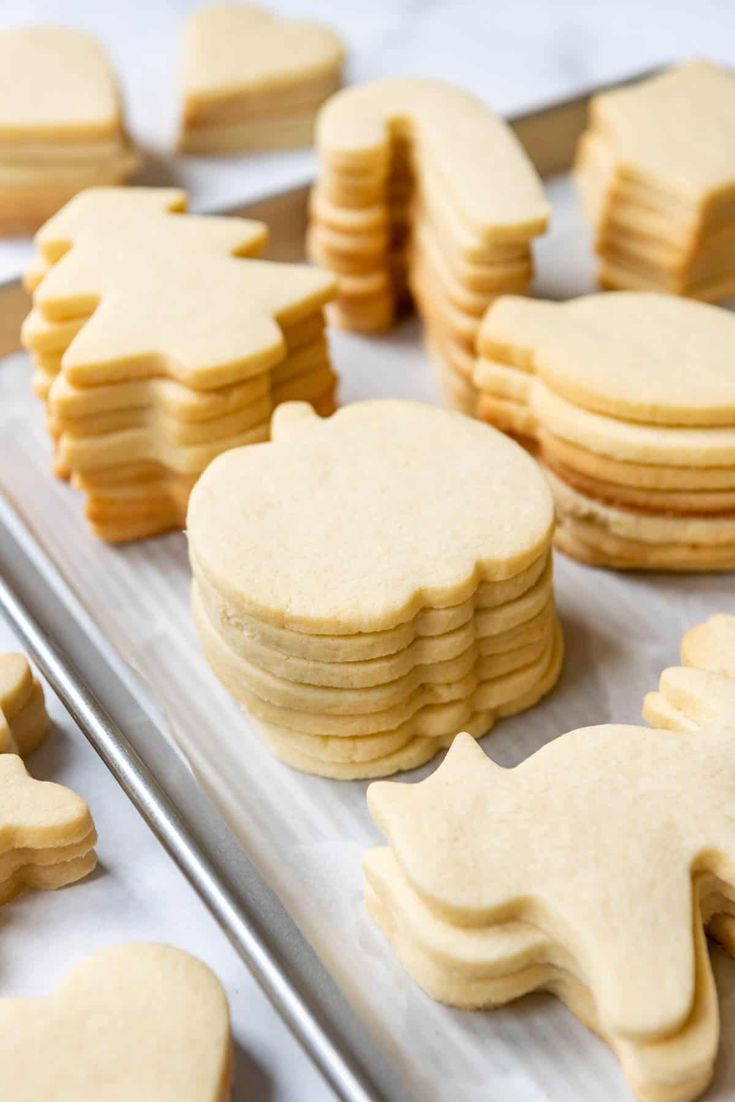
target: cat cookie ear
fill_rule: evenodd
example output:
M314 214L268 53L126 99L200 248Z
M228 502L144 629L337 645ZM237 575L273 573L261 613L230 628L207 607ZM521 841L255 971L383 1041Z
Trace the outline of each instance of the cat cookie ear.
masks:
M441 765L425 780L418 785L387 781L379 781L370 785L367 792L368 808L379 829L394 844L400 844L399 837L404 827L410 831L415 815L432 802L440 789L445 793L454 789L458 798L457 810L470 808L474 792L479 793L481 798L489 779L500 780L505 771L486 755L472 736L463 732L455 737Z

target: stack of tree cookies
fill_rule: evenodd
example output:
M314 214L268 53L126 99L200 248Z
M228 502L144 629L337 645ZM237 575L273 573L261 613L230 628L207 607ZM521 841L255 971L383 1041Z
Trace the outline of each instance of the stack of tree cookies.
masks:
M278 757L302 771L343 779L385 775L419 765L434 756L462 725L478 737L490 729L495 719L531 707L556 681L561 663L561 639L555 613L550 558L553 506L544 478L530 457L511 440L455 413L406 401L354 403L323 422L305 404L282 405L274 415L271 443L257 449L235 449L212 463L192 492L187 520L194 583L193 606L202 648L215 674L253 716L265 741Z
M336 274L340 292L330 314L339 326L363 333L388 328L410 296L424 321L427 342L448 401L467 411L474 403L472 380L476 335L486 307L498 294L524 291L532 277L531 239L545 231L549 210L536 172L510 129L486 104L448 84L419 79L389 79L346 89L330 99L321 110L316 128L320 174L312 195L308 248L315 261Z
M716 302L735 293L735 74L699 60L674 69L633 86L603 93L592 99L589 128L581 139L577 159L577 175L587 212L595 228L600 283L607 288L660 290Z
M323 305L335 292L332 277L315 269L254 259L267 242L266 226L238 219L186 215L184 193L171 189L92 189L77 196L37 233L38 256L27 279L35 302L22 333L35 363L34 388L46 403L49 429L54 440L56 470L88 494L87 515L95 532L107 540L129 540L182 525L191 486L212 458L228 448L267 439L271 412L279 402L301 398L326 414L334 408L335 377L329 362Z

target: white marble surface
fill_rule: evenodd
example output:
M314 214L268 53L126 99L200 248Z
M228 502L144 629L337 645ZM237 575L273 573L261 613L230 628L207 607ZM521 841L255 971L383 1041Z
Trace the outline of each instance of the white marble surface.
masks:
M350 75L357 80L391 73L413 73L451 79L480 94L502 112L520 109L668 60L699 54L735 64L735 5L726 1L620 0L616 2L532 0L451 3L440 0L346 0L330 6L313 0L282 0L272 6L283 14L310 15L330 20L344 35L351 50ZM253 1102L320 1102L330 1097L190 889L57 706L58 732L32 765L36 775L63 780L83 792L94 809L100 828L101 870L90 881L51 898L31 893L3 909L0 994L46 991L72 961L102 945L129 938L167 940L191 950L210 963L228 987L239 1051L235 1099ZM133 134L162 158L163 173L190 188L193 206L203 208L239 201L298 182L312 171L310 154L265 156L226 162L172 161L165 155L174 131L177 107L176 49L182 15L196 4L178 0L2 0L0 25L37 22L69 24L87 29L105 40L123 76ZM27 242L0 243L0 278L16 273L28 252ZM0 627L0 651L13 643Z

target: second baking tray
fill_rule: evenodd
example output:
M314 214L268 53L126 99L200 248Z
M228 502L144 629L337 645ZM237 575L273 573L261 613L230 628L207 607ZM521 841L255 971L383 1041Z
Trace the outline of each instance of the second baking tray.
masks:
M113 670L121 658L135 675L135 690L159 729L177 744L237 839L315 951L365 1029L366 1048L348 1036L350 1054L370 1060L370 1053L383 1052L393 1073L374 1068L384 1098L404 1097L404 1089L423 1102L524 1102L630 1098L613 1056L554 1000L537 995L501 1011L469 1014L447 1009L428 1000L401 971L390 948L368 920L362 906L361 857L367 848L381 841L366 811L364 783L339 783L299 775L271 758L243 713L210 674L200 654L189 615L189 572L183 534L123 547L105 547L87 532L79 495L50 475L50 454L40 404L31 397L29 361L17 352L0 362L0 485L41 546L41 564L59 573L92 622L88 642ZM679 638L687 626L732 603L732 578L629 576L594 571L562 559L557 562L557 593L569 651L560 687L538 708L500 724L483 745L501 764L513 765L564 730L591 722L639 722L642 695L654 685L663 666L675 662ZM435 401L438 397L415 320L372 340L335 332L332 338L333 360L342 378L341 401L380 396L403 396ZM555 214L551 234L538 245L538 294L559 299L593 289L591 244L566 175L548 183ZM519 131L544 174L566 168L584 117L584 97L519 119ZM296 259L302 254L306 193L299 189L240 211L270 223L274 257ZM723 1001L723 1052L718 1071L721 1096L735 1091L735 1063L727 1046L735 1021L735 981L732 963L720 956L715 967ZM16 287L0 293L0 344L4 352L15 347L18 321L26 306ZM289 967L289 947L284 944L275 969L285 976ZM313 972L307 998L320 1002L318 973ZM250 902L267 928L268 908L256 897ZM407 782L429 773L433 765L405 776ZM326 1010L332 995L325 984L321 992ZM336 1022L327 1015L319 1028L328 1031ZM80 630L70 617L66 633ZM171 792L178 785L171 765ZM165 766L158 778L166 786Z

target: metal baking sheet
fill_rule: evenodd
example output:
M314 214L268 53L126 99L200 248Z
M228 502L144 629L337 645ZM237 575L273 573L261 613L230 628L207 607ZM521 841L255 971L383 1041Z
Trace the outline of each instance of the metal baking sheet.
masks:
M245 856L274 895L243 889L242 917L255 926L255 947L270 944L276 976L289 977L315 1015L316 1033L301 1038L313 1054L320 1037L332 1037L349 1065L373 1080L361 1097L359 1080L343 1089L343 1098L412 1096L425 1102L535 1101L576 1102L582 1097L622 1102L630 1097L613 1056L553 999L537 995L493 1013L460 1013L434 1004L413 985L363 911L360 862L365 849L381 841L366 811L364 782L336 783L298 774L275 761L259 741L249 721L210 674L199 652L189 614L189 576L184 535L178 534L124 547L105 547L86 531L80 495L50 475L50 451L40 406L30 393L30 363L16 348L18 320L26 306L13 285L0 298L0 489L11 503L11 517L0 508L0 555L11 556L16 577L42 626L83 669L94 693L120 710L119 685L129 694L119 716L124 732L164 791L148 810L155 829L165 833L176 820L202 843L185 771L162 751L170 739L179 748ZM714 611L733 607L732 576L627 576L594 570L557 558L557 595L569 653L559 688L537 708L499 724L482 746L503 765L515 764L553 737L572 727L604 721L637 722L643 693L655 685L661 668L675 662L682 632ZM389 395L439 401L420 337L420 324L412 319L385 336L368 339L338 332L331 335L333 360L342 378L341 401ZM548 181L554 212L552 232L538 244L537 294L562 299L593 289L590 240L568 178L563 175ZM529 118L525 140L543 168L565 168L583 117L583 99ZM712 1098L733 1097L735 1087L735 964L715 949L715 966L721 997L723 1043ZM300 256L305 195L297 190L241 211L270 221L274 256ZM340 1028L335 984L363 1026ZM285 911L308 941L289 941ZM234 870L239 856L223 847L220 864ZM406 776L407 781L426 775L436 763ZM217 855L204 845L217 879ZM309 966L312 949L326 973ZM234 886L221 866L218 885ZM22 526L39 545L34 554ZM248 870L247 884L259 884Z

